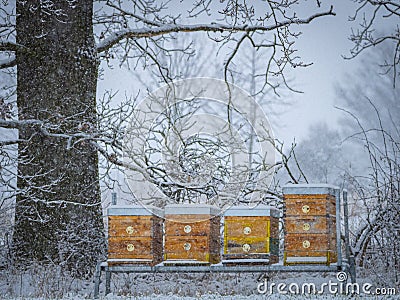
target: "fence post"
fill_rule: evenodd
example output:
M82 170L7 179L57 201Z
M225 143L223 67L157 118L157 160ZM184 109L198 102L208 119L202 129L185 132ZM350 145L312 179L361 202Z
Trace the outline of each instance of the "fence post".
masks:
M355 258L350 252L350 247L349 228L348 219L349 215L348 210L348 205L347 190L343 190L343 197L344 213L344 217L345 237L345 245L346 257L348 261L349 265L349 270L351 281L352 283L356 283L356 273L355 262Z
M112 192L111 195L112 196L111 205L116 205L117 203L117 194L116 192Z
M340 195L340 191L339 189L335 189L336 207L336 228L337 254L337 263L338 269L341 269L342 265L342 256L341 237L341 206Z

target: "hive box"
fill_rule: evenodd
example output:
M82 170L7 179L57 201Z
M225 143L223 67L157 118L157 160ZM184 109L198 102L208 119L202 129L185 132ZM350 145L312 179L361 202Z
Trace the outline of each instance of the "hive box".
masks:
M224 250L223 257L224 259L223 264L242 264L277 263L279 252L279 211L274 207L263 205L259 205L253 208L244 206L233 206L226 210L224 214Z
M329 264L337 261L336 226L336 200L335 196L338 188L330 185L321 184L319 185L288 185L283 188L285 208L284 220L285 226L285 240L284 265L297 264Z
M115 205L108 208L108 265L125 264L136 264L155 265L162 262L162 248L163 236L162 232L163 222L163 210L155 207L149 206L144 207L139 205L119 206Z
M164 264L214 264L220 262L220 210L214 206L203 204L179 204L175 205L167 205L165 208L165 240L164 255L165 259Z

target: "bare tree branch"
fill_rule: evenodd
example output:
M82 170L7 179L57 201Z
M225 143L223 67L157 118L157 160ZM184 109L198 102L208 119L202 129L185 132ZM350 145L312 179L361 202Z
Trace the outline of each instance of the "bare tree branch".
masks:
M395 87L398 74L397 66L400 62L400 29L398 25L400 18L400 6L398 1L353 0L357 5L354 15L350 17L350 21L358 21L358 26L356 30L352 30L350 38L354 45L350 52L350 56L344 56L345 59L352 59L358 56L364 51L382 44L392 42L392 58L390 62L386 61L381 64L386 73L390 72L393 73L393 86ZM394 22L386 26L386 27L382 32L382 29L377 30L377 24L381 24L382 20L388 21L393 20Z
M13 67L17 65L17 61L14 55L11 55L9 58L5 59L1 59L0 62L0 69L3 69Z
M25 46L14 42L6 41L0 41L0 51L13 51L15 52L21 50L27 50L27 46L26 48Z
M180 32L229 32L233 33L238 32L263 32L275 30L292 24L307 24L311 22L315 19L324 16L332 15L332 16L336 15L333 11L333 6L329 11L318 13L304 19L295 18L290 20L279 22L270 26L252 25L239 25L233 26L225 24L214 23L208 24L185 25L183 24L166 24L153 28L126 29L115 32L107 37L97 45L97 51L100 52L106 51L124 39L130 38L135 39L149 37L153 37Z

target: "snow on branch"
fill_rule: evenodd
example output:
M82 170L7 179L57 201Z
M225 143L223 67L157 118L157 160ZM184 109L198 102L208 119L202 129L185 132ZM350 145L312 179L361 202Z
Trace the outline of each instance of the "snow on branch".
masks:
M6 41L0 41L0 51L15 51L13 52L20 50L25 50L28 48L23 45L14 42Z
M0 41L0 52L11 52L24 51L28 51L29 49L23 45L14 42L6 41ZM0 59L0 69L3 69L13 67L17 64L15 54L10 54L10 56L9 57L4 59Z
M30 127L34 127L41 134L48 137L66 139L67 141L67 150L73 147L75 143L80 142L84 140L89 140L107 143L111 143L114 141L110 139L97 132L90 132L90 133L79 131L71 133L61 133L57 132L58 126L39 120L35 119L19 120L10 120L0 119L0 128L13 129L20 129ZM7 144L19 143L23 140L15 140L13 141L7 141Z
M39 125L39 126L44 124L42 121L34 119L24 120L8 120L0 119L0 127L10 129L20 129L25 127Z
M0 62L0 69L3 69L12 67L16 66L17 62L15 56L13 55L12 54L9 58L5 59L1 59Z
M133 29L129 28L117 31L112 33L97 45L97 51L100 52L106 51L124 39L135 38L133 39L154 37L172 33L185 32L228 32L232 33L239 32L244 32L248 33L253 32L262 32L271 31L293 24L307 24L319 17L330 15L336 15L333 11L333 7L331 7L329 11L318 13L303 19L299 18L292 18L284 21L273 23L275 24L269 26L257 25L232 25L216 23L188 25L180 24L170 24L158 25L158 27L150 28L143 28Z
M0 41L0 52L11 52L24 51L28 51L28 48L23 45L14 42L6 41ZM3 69L13 67L17 65L15 54L10 54L10 56L9 57L4 59L0 59L0 69Z
M382 67L385 73L392 73L393 85L395 88L396 82L396 78L399 74L398 66L400 62L400 33L398 24L400 15L400 5L395 1L378 1L366 0L352 1L357 2L357 7L354 13L349 20L353 22L357 23L356 28L351 31L350 39L353 43L353 47L350 51L350 54L344 57L346 59L352 59L358 56L363 52L371 48L374 48L379 45L387 44L391 45L392 53L391 58L380 62L380 67ZM386 28L383 30L378 26L385 22Z

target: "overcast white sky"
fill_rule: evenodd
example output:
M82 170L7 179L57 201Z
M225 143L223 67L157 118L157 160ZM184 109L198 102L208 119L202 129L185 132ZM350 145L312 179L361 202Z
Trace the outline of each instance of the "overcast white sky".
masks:
M289 98L294 104L287 108L286 113L282 115L279 121L273 128L276 136L287 144L294 138L298 141L307 136L310 124L320 121L324 121L335 127L341 114L334 106L336 97L334 88L335 84L343 82L345 74L354 72L361 63L360 57L354 60L344 60L341 55L348 55L353 44L348 40L352 27L357 27L357 23L348 21L349 16L354 14L355 5L349 0L334 1L335 17L329 16L317 19L313 23L300 27L303 34L297 41L296 49L304 62L313 62L313 65L307 68L298 68L290 72L293 87L305 92L301 94L295 93L284 93L285 101ZM99 94L108 87L120 91L120 95L137 93L136 85L137 81L129 71L121 70L116 65L114 70L106 70L105 80L99 83Z
M342 55L348 55L353 43L349 42L349 37L351 30L351 26L355 26L355 23L348 22L348 18L353 12L353 7L350 2L341 0L335 5L334 10L337 15L333 17L320 18L313 23L303 28L303 36L298 40L297 47L300 56L307 62L313 62L312 66L299 70L297 69L292 72L295 78L296 87L303 91L303 94L290 94L296 104L290 107L284 118L284 125L280 128L276 128L276 135L282 138L289 143L295 136L297 141L307 134L310 125L319 121L325 121L330 125L334 126L338 120L340 113L334 106L336 97L334 87L335 83L340 83L346 73L351 73L360 63L360 59L352 60L344 60Z

